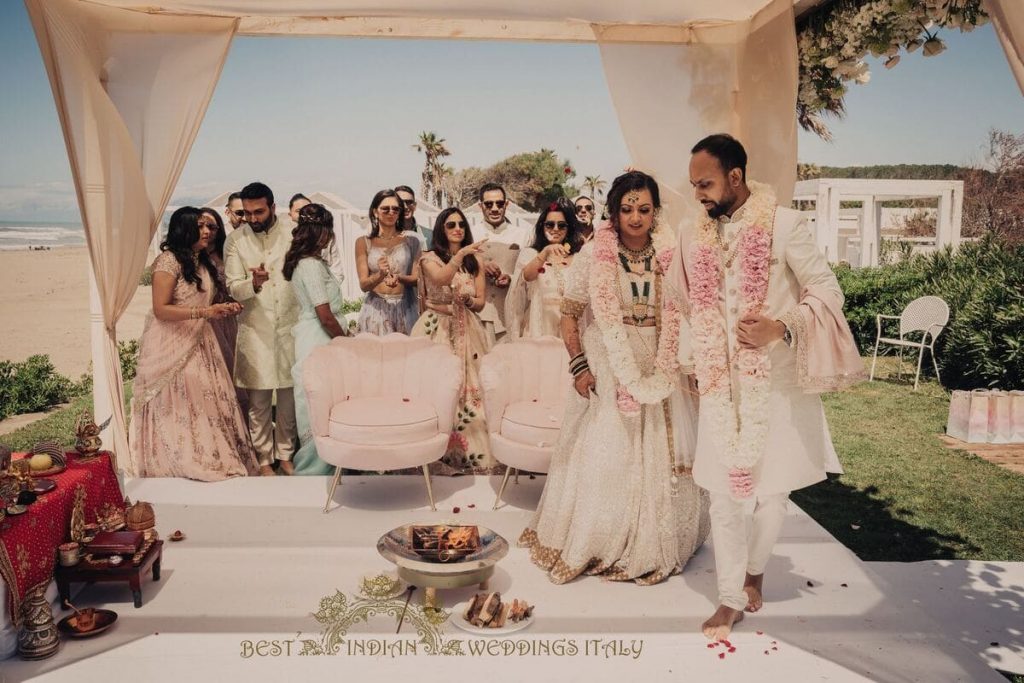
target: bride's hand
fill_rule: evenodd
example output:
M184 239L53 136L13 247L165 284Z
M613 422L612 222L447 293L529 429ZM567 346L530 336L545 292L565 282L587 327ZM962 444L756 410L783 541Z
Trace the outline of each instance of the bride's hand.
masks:
M574 388L581 397L588 399L592 390L596 396L596 380L590 371L586 370L579 375L574 380Z

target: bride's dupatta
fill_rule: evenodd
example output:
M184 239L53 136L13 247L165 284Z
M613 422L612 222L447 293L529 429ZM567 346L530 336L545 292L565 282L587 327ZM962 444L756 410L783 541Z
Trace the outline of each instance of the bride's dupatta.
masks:
M145 322L133 391L133 412L148 403L163 390L186 365L196 350L202 333L209 323L206 319L171 321L158 320L151 310ZM195 285L181 281L180 268L175 274L179 279L174 286L174 304L185 307L204 307L210 305L217 287L206 268L199 268L203 291L199 291Z

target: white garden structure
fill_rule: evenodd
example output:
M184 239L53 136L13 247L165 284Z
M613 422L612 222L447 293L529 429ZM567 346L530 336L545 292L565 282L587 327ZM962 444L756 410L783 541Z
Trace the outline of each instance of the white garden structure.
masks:
M925 180L822 178L796 182L793 201L807 201L816 203L814 209L806 213L814 220L813 230L819 247L831 263L846 261L855 267L879 266L882 243L882 202L887 201L915 199L936 199L938 203L935 247L959 246L961 239L963 192L963 182L955 180ZM851 240L843 237L840 230L841 202L861 202L857 233ZM847 249L851 242L859 243L856 248Z

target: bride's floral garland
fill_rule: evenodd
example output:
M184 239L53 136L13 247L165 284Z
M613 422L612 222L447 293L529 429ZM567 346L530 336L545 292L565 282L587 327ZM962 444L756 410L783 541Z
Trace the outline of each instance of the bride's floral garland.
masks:
M639 414L641 404L656 404L667 398L677 386L680 319L680 307L671 297L659 296L661 311L661 324L654 373L643 377L630 344L619 303L620 296L619 289L620 266L618 258L619 241L615 230L607 223L597 230L594 238L593 259L589 278L590 300L595 319L600 329L617 384L617 401L620 412L629 415ZM652 234L655 250L655 267L656 291L660 296L660 282L671 261L674 250L673 239L662 237L659 231Z
M706 214L698 226L698 237L691 250L694 278L690 288L690 298L696 373L701 392L701 411L709 412L722 459L729 470L730 489L736 497L749 497L753 492L752 469L761 458L765 449L768 430L769 359L767 346L754 349L736 348L732 363L738 374L738 408L732 390L726 322L720 310L719 293L722 284L721 249L717 239L718 224ZM741 271L739 309L743 318L761 313L768 289L773 224L776 205L775 195L767 185L750 182L751 195L744 206L747 227L740 232L736 253Z

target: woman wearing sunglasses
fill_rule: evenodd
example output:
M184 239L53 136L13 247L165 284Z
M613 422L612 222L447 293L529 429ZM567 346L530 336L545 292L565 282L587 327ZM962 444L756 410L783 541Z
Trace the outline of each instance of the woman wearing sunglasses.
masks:
M423 312L412 332L413 336L428 336L438 343L447 344L464 363L464 371L456 423L440 465L433 468L437 474L477 473L490 475L497 464L491 456L482 399L479 371L480 358L494 345L478 315L485 305L486 277L479 255L487 239L474 243L467 219L460 209L451 206L437 216L432 235L432 249L421 259L422 281L420 299Z
M402 231L403 203L394 190L386 189L378 192L372 200L369 211L371 234L356 241L356 263L360 287L366 294L358 320L358 331L379 335L394 333L409 334L417 319L416 287L419 275L420 244L416 236Z
M566 270L583 245L573 205L566 198L560 198L539 213L531 247L522 250L516 265L511 286L505 304L506 327L511 338L549 336L560 336L560 309Z

